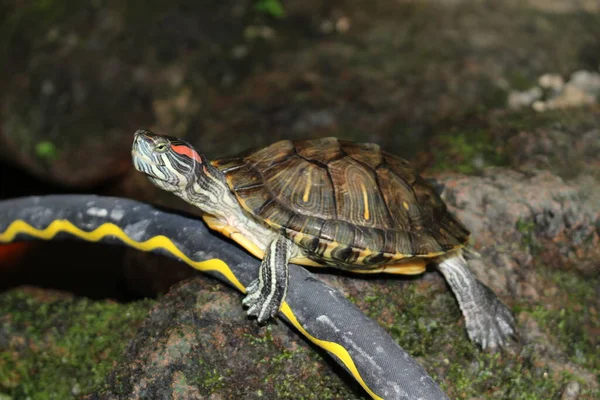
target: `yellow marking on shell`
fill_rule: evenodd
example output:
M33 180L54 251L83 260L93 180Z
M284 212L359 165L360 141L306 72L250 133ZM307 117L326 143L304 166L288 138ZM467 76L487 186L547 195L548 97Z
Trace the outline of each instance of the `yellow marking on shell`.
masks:
M370 269L364 268L366 269L352 270L354 272L364 274L386 273L390 274L413 275L424 273L426 269L426 263L424 259L418 258L413 259L407 260L400 263L394 264L387 264L379 266L375 268Z
M316 267L326 267L326 265L310 259L303 255L292 258L289 262L291 263L305 266Z
M443 251L427 253L423 255L419 255L419 257L426 258L432 258L437 257L459 248L463 246L462 245L460 246L456 246L451 249L447 251Z
M432 258L436 257L456 251L464 247L465 246L464 242L463 244L456 245L449 249L448 250L435 252L427 253L423 255L419 255L418 257L425 258Z
M230 175L226 175L226 181L231 190L233 191L234 186L233 185L232 180Z
M369 210L368 194L365 185L361 182L360 184L363 197L364 209L364 219L368 221L370 217Z
M409 208L409 204L405 201L403 201L403 206L408 212Z
M72 224L70 221L62 219L56 219L44 229L38 229L21 220L16 220L8 226L6 230L0 234L0 242L12 242L17 234L22 233L38 238L46 240L50 240L56 235L61 232L65 232L90 242L96 242L108 236L114 236L129 246L138 250L149 252L159 248L166 250L192 267L200 271L216 271L220 273L239 290L243 293L246 293L245 286L240 282L226 263L219 259L211 259L203 261L194 261L187 256L168 238L162 235L157 235L143 242L139 242L131 238L119 227L111 223L105 223L90 231L85 231Z
M365 273L376 273L380 272L411 275L423 272L423 267L416 265L415 266L401 265L405 263L417 263L413 260L433 258L443 255L461 248L464 245L458 245L447 251L434 252L421 255L415 255L399 253L389 254L391 253L382 253L385 257L389 258L389 263L384 267L357 269L344 269L352 272ZM367 257L380 252L369 249L364 249L352 248L352 251L359 253L357 258L353 265L365 265L364 259ZM305 256L301 255L289 261L299 265L319 267L327 267L327 265L312 260ZM325 259L331 259L331 253L335 248L345 246L337 242L329 242L322 256ZM308 236L300 232L296 232L292 240L298 245L303 237Z
M310 335L297 319L288 304L284 301L280 310L294 326L297 329L307 338L318 346L326 350L339 359L351 373L354 377L373 399L378 400L383 400L383 398L374 393L369 386L365 383L352 358L348 351L341 345L334 342L322 340Z
M359 255L356 260L355 264L360 265L365 265L365 258L374 254L378 254L380 251L373 251L370 249L357 249ZM408 257L412 257L412 255L400 253L388 254L390 253L383 253L384 256L390 259L390 262L393 263L397 261L402 261Z
M363 250L359 250L359 254L356 261L355 262L356 265L363 265L364 263L364 259L369 256L373 254L373 253L374 252L369 249L365 249Z
M310 192L312 187L312 173L309 171L306 184L304 193L303 198L303 202L307 203L309 199Z
M291 258L289 262L300 265L316 267L325 267L322 263L312 260L302 253L301 252L298 256ZM301 232L290 231L288 228L287 233L293 232L292 240L298 245L304 237L310 236L312 235L306 235Z
M334 241L335 242L329 242L322 256L324 259L331 260L332 258L332 251L336 248L340 246L340 244L339 243Z
M272 222L269 218L264 218L266 219L263 219L265 223L266 223L271 226L276 227L280 226L279 225Z

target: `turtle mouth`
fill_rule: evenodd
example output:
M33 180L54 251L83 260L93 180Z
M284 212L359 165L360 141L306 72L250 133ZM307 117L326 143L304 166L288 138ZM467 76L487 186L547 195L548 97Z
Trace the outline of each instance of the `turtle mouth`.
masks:
M154 166L160 166L162 165L158 163L149 158L148 156L134 148L131 152L135 167L142 172L147 172L145 169L141 168L143 165Z
M131 153L132 153L133 163L136 170L144 174L151 180L156 182L158 181L168 183L167 180L159 176L155 173L153 169L161 166L161 165L152 160L144 154L134 149Z

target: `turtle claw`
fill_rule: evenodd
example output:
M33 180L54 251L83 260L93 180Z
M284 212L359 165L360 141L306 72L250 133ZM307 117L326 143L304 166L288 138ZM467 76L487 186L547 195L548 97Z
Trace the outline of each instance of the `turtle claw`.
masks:
M488 287L477 281L479 287L477 289L480 293L478 305L465 313L466 329L470 339L485 349L493 350L506 347L509 343L516 340L517 336L515 320L511 312L506 305L503 304Z
M258 279L254 281L246 288L247 293L246 297L242 300L242 304L244 305L248 305L249 306L253 304L257 301L261 294L261 290L259 281Z
M253 281L247 286L246 290L248 294L251 294L256 292L259 288L259 284L260 284L258 279L257 279Z
M247 288L247 296L242 300L242 304L249 307L247 313L248 316L258 317L258 322L262 324L271 316L261 318L261 314L266 314L263 310L265 307L265 298L262 293L263 289L261 286L259 279L257 279L250 284Z
M259 279L250 284L247 289L248 295L241 301L244 305L249 307L246 315L256 317L259 324L263 324L276 315L279 310L283 298L280 298L276 295L269 296L264 294L264 291L260 284Z

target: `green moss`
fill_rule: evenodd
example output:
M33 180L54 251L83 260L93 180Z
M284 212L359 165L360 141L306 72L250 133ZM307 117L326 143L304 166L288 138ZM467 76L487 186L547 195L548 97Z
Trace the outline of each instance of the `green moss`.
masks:
M436 286L429 286L423 289L418 283L404 285L401 290L391 293L377 289L375 294L369 293L359 302L359 306L372 318L378 320L384 314L386 322L379 321L396 341L414 357L429 357L433 348L438 348L443 343L452 341L456 351L461 351L470 345L463 326L460 321L461 313L453 296Z
M252 334L247 333L243 334L244 338L248 339L251 343L253 345L259 346L263 345L272 344L273 340L272 329L272 325L267 325L263 332L265 334L259 336Z
M466 174L472 174L488 166L497 165L506 165L508 161L503 148L499 143L495 143L495 137L487 130L479 129L462 131L458 129L454 129L446 133L441 134L434 139L435 150L434 154L436 161L432 169L435 171L450 170Z
M531 131L537 129L546 129L554 127L571 131L583 131L594 128L598 123L598 108L593 107L577 107L566 109L554 109L543 112L536 112L532 110L526 109L504 113L500 114L498 119L490 118L490 123L493 128L503 131L510 131L514 132L523 131Z
M264 370L264 379L259 385L266 386L271 385L277 394L277 398L284 399L329 399L338 398L353 399L358 398L351 388L339 384L339 379L332 371L322 369L327 367L321 365L323 355L309 348L302 346L293 347L282 345L280 337L274 338L268 324L264 335L248 337L251 339L252 353L264 355L260 363L260 368Z
M505 398L526 400L555 398L569 381L579 381L582 386L581 398L597 398L598 391L593 390L583 378L572 373L570 368L553 370L542 358L544 352L534 342L526 345L517 355L501 355L478 351L473 352L471 356L451 362L448 374L444 380L443 386L451 398L471 398L486 393L485 398ZM570 361L587 369L598 377L600 370L600 350L598 344L594 343L593 333L600 329L600 323L597 312L593 305L586 306L594 299L597 281L578 276L572 272L550 270L545 267L537 269L541 279L549 282L543 286L550 289L557 288L559 291L548 293L554 298L553 302L543 298L537 304L529 305L520 304L519 310L529 312L552 341L542 343L543 346L555 347L569 357ZM550 304L559 304L560 309L556 309ZM526 224L525 231L529 230Z
M600 331L600 318L598 314L596 295L598 281L581 276L574 272L559 271L540 268L539 274L546 279L558 289L558 296L565 297L557 304L561 307L557 309L549 308L545 302L536 305L531 312L541 328L556 337L557 345L563 347L565 352L573 362L593 371L596 375L600 374L600 345L594 337L594 332Z
M596 376L600 376L600 347L593 335L600 329L596 298L597 281L579 275L573 271L552 270L546 266L539 266L536 271L541 282L540 286L546 288L538 301L533 304L521 304L518 310L528 312L538 324L540 330L550 338L551 342L540 343L544 347L551 347L567 356L572 363L580 366ZM503 374L510 384L510 390L504 389L505 398L527 399L554 398L569 381L578 381L582 386L581 399L598 398L600 391L591 388L582 377L574 374L571 367L566 366L564 370L559 369L555 371L544 365L544 361L538 359L539 352L544 352L534 343L530 343L521 353L519 358L515 358L512 367L495 372Z
M474 360L466 362L465 360L451 361L448 373L442 387L451 398L461 399L480 398L490 399L494 398L526 400L550 399L555 397L560 390L572 377L565 373L557 377L551 375L549 369L536 367L533 352L529 353L524 357L503 357L499 353L493 354L478 351Z
M523 163L519 150L511 146L511 139L524 132L534 135L541 131L551 131L566 132L561 137L568 137L567 132L586 132L597 128L600 118L598 106L572 108L567 110L550 110L540 113L532 110L508 111L482 116L474 115L459 125L453 125L449 128L435 128L426 150L431 154L433 161L430 169L434 172L449 170L467 174L474 174L489 166L504 166ZM569 156L569 140L557 140L553 153L544 154L549 161L542 166L567 179L575 175L586 166L586 161ZM516 151L517 155L513 156L512 151Z
M141 301L128 304L120 304L109 302L96 302L85 299L59 299L44 301L22 291L11 291L0 296L0 313L2 317L2 332L7 336L6 347L0 349L0 392L16 398L55 399L69 399L88 392L101 382L126 344L135 335L135 327L142 321L151 305L151 301Z
M282 18L286 16L284 8L279 0L257 0L254 6L255 10L259 11L274 18Z
M49 141L42 141L36 145L35 150L38 157L49 161L55 160L58 156L58 152L55 145Z
M347 389L339 390L334 389L339 383L333 382L330 375L322 376L309 375L303 376L300 380L298 374L293 372L286 374L273 382L277 393L277 398L282 399L316 400L327 399L337 399L341 398L348 399L357 399L361 398Z
M483 351L468 339L464 325L464 321L453 294L443 285L416 282L404 284L400 288L372 285L364 295L355 299L361 309L381 324L405 350L419 361L452 399L509 399L532 400L556 398L569 381L577 380L582 384L582 399L592 399L596 395L583 379L567 370L555 369L547 364L535 343L527 344L517 352L494 353ZM598 329L598 316L592 307L586 309L581 307L593 298L595 282L575 277L570 273L552 272L549 279L557 282L561 292L573 294L565 306L565 312L548 311L548 304L534 306L541 324L551 337L556 334L558 344L567 348L565 352L577 363L597 374L600 355L589 335ZM532 228L529 224L523 224L522 229L529 233ZM527 311L528 305L520 305L520 310Z
M195 381L200 388L202 388L201 393L218 393L221 388L225 385L225 378L216 368L212 368L204 363L201 359L198 360L203 367L203 373L197 377Z
M516 224L516 228L518 232L520 232L522 236L521 243L524 249L528 251L533 255L539 254L540 248L540 244L537 242L535 232L535 223L531 220L518 220Z

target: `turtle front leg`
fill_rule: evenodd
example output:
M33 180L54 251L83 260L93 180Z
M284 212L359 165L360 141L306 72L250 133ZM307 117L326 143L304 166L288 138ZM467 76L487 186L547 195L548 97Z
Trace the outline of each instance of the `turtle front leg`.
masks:
M247 288L247 296L243 299L243 304L250 307L246 313L250 316L256 316L259 323L264 323L270 318L276 315L287 292L288 280L288 262L291 257L294 244L288 239L281 235L274 239L271 243L266 251L259 269L259 277L250 284Z
M483 349L490 348L504 347L508 343L510 338L517 338L514 318L507 306L502 303L493 291L477 279L468 268L467 263L462 253L460 252L454 255L444 259L438 264L438 268L441 272L450 286L456 297L461 310L465 318L467 332L471 340L479 344Z

